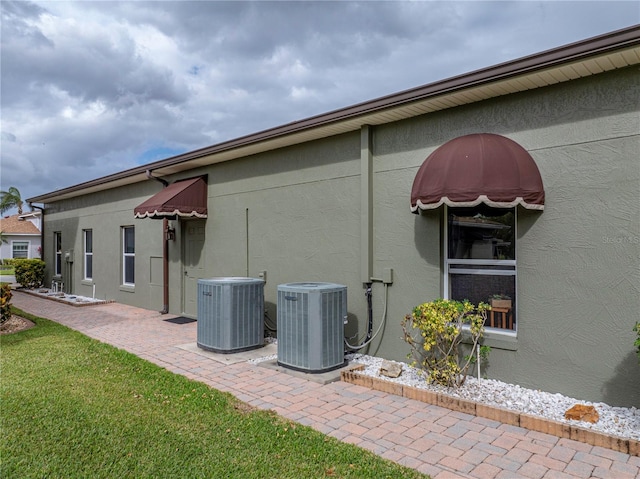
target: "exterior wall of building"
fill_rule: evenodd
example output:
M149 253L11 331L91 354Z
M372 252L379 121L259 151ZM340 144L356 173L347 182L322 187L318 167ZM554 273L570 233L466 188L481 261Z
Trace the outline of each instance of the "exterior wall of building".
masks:
M40 258L39 249L41 245L41 239L39 233L38 235L16 234L4 233L3 237L7 242L0 244L0 259L9 259L13 258L13 242L28 243L28 259L36 259Z
M209 216L206 222L206 272L208 276L246 276L257 277L261 271L266 271L265 300L269 316L276 322L277 285L292 282L330 282L348 285L348 301L353 329L366 312L366 304L359 276L360 208L359 147L359 132L350 134L263 154L241 160L214 165L209 168Z
M634 355L631 331L640 306L640 228L637 210L640 199L638 69L628 69L371 128L373 164L373 277L380 278L386 268L394 268L394 283L388 288L386 327L364 352L403 361L409 349L401 338L400 320L417 304L443 296L443 210L414 215L409 212L411 184L424 158L446 141L468 133L487 132L508 136L529 151L540 168L547 196L544 213L518 210L517 275L518 337L493 332L486 339L493 348L486 373L490 377L594 401L640 406L640 368ZM368 320L361 274L362 204L360 132L355 132L202 168L180 177L208 174L208 218L205 222L205 245L197 260L204 277L268 275L264 294L269 315L275 322L277 285L302 281L325 281L347 284L349 311L348 336L363 337ZM62 231L63 250L74 248L73 292L89 296L95 282L97 296L151 309L162 308L162 221L133 219L133 208L161 189L158 183L151 181L47 205L45 260L51 265L53 232ZM170 244L170 313L182 314L184 237L189 221L173 221L177 239ZM121 288L121 226L136 226L136 290ZM82 229L94 229L94 281L82 281ZM373 282L373 314L376 328L383 317L384 285Z
M538 165L547 191L544 213L519 210L517 252L518 338L498 333L490 333L486 342L492 346L487 375L526 386L612 404L640 406L640 368L633 350L631 331L640 307L640 229L637 208L640 203L640 152L639 77L637 69L630 69L425 116L411 121L375 128L375 249L376 268L393 267L396 280L390 289L389 326L376 354L400 360L404 353L397 323L413 306L443 295L441 211L414 216L407 213L412 180L425 157L449 139L475 132L492 132L510 137L530 152Z
M80 295L91 297L95 291L96 298L112 300L145 308L161 310L162 306L162 282L158 282L156 273L152 282L152 258L162 258L162 222L153 220L138 220L133 217L133 208L161 189L161 184L150 181L138 184L114 189L59 202L46 206L44 259L47 264L45 284L49 285L54 278L55 250L54 233L61 232L62 244L62 275L58 278L65 283L65 291ZM135 226L135 288L122 286L122 230L123 226ZM93 280L84 280L84 232L87 228L93 231ZM65 257L66 252L72 252L72 262L68 262Z

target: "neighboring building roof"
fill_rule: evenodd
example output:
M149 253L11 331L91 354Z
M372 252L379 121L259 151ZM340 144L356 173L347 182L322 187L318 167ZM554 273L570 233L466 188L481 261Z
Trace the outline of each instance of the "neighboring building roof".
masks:
M134 168L28 199L30 203L48 203L147 180L147 171L152 171L158 176L165 176L195 168L331 136L358 130L364 125L379 125L479 101L568 81L634 65L640 64L640 24L627 28L493 66L305 119Z
M5 235L40 235L40 230L30 221L20 219L20 215L12 215L0 219L0 231Z

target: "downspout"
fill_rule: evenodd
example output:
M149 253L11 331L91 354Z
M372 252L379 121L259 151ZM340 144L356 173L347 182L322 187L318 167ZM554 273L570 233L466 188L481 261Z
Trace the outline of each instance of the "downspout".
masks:
M44 255L44 240L45 236L44 231L44 221L45 209L42 207L37 206L32 204L33 203L29 203L29 207L33 210L33 208L35 208L41 211L40 229L41 237L40 255L40 259L43 259Z
M163 309L159 312L166 315L169 311L169 224L167 218L163 218ZM146 169L146 174L147 178L158 181L163 184L163 188L166 188L169 184L166 180L152 176L151 171Z

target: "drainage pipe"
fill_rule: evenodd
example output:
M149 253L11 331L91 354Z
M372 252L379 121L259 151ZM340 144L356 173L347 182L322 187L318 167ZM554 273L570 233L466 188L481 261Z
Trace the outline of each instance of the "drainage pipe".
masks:
M365 339L361 344L355 345L350 344L346 339L346 337L344 341L346 346L352 351L360 350L369 345L378 335L382 330L386 322L387 314L388 285L388 284L384 282L384 300L383 313L380 325L376 331L372 336L371 331L373 328L372 312L371 304L369 304L370 318L369 327L372 329L367 331L367 335ZM371 285L369 283L369 288Z
M163 232L162 230L163 238L163 309L159 312L166 315L169 311L169 224L167 218L163 218ZM161 178L155 177L152 175L150 170L146 170L146 174L147 178L158 181L163 184L163 188L165 188L169 185L168 181Z
M42 260L44 257L44 242L45 238L44 229L44 217L45 211L44 207L40 207L32 204L33 203L29 203L29 207L33 210L35 208L41 211L40 226L41 243L40 248L40 259Z
M367 333L364 341L369 341L371 338L373 330L373 318L372 295L372 283L368 283L366 290L367 303L368 315L368 320Z

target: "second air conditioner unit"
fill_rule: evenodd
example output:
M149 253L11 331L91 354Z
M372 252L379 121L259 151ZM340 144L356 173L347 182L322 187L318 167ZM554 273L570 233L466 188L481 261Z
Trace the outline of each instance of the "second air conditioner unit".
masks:
M277 361L280 366L311 373L320 373L336 369L344 365L344 324L347 314L347 286L333 283L306 282L282 284L278 286L277 301Z
M240 277L220 277L216 278L198 280L197 346L202 349L218 353L233 353L258 348L264 345L264 281L260 279Z

